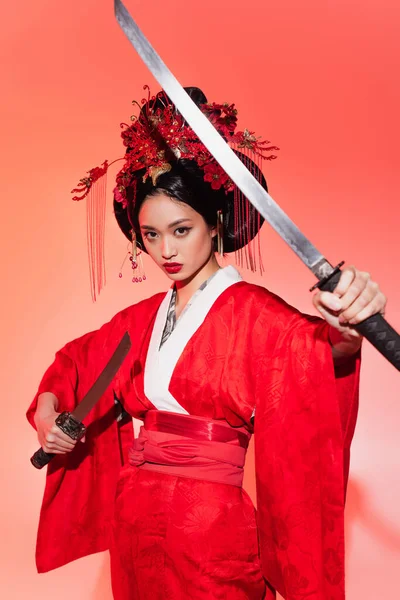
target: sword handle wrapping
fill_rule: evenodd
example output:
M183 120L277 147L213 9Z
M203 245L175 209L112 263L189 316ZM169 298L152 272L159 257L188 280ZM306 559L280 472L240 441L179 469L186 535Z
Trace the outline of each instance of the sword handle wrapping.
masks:
M72 413L66 412L62 412L57 418L55 422L56 425L73 440L78 440L83 437L86 431L85 425L73 417ZM42 468L52 460L56 454L47 453L41 448L36 451L30 460L33 466L38 469Z
M36 451L30 460L33 466L38 469L41 469L50 462L55 455L56 454L49 454L44 451L42 447L40 449Z
M400 336L384 318L381 314L375 314L359 324L354 326L356 330L360 333L390 362L400 371ZM332 274L332 275L315 286L322 290L325 291L333 292L338 284L341 275L341 271L337 267Z

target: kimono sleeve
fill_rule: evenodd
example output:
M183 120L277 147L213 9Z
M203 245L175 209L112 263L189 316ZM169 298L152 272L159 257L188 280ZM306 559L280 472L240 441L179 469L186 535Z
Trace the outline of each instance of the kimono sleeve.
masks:
M114 391L119 388L119 379L125 376L129 381L129 367L134 349L133 345L116 377L84 421L87 431L85 443L78 443L71 453L55 456L47 468L46 483L39 524L36 552L36 564L39 572L48 571L83 556L108 549L116 485L127 447L132 443L133 435L132 419L122 424L117 424ZM59 400L58 411L71 411L91 387L107 363L125 332L129 332L134 341L134 325L130 311L126 310L116 316L101 328L69 343L57 353L54 361L44 374L36 394L27 412L28 419L33 426L38 397L42 392L53 392Z
M256 340L265 340L262 348L259 341L254 360L256 390L255 444L258 520L263 573L269 584L287 600L344 600L344 507L349 465L350 446L357 416L360 355L356 355L335 369L328 337L329 327L323 320L301 314L275 298L269 302L261 314L254 331Z
M84 354L84 348L90 348L90 344L96 336L96 332L92 332L70 343L56 353L53 363L48 367L41 380L37 391L32 402L27 411L27 418L31 425L36 429L34 418L37 407L38 398L42 393L49 392L53 393L57 398L59 402L58 407L58 412L71 411L76 407L77 401L76 393L78 382L78 365L80 365L82 371L85 367L81 358Z

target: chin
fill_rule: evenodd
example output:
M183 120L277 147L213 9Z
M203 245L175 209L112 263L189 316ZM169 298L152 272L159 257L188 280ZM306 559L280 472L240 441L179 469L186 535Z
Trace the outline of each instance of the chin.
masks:
M196 275L196 271L192 271L188 272L187 270L183 269L179 272L174 274L175 273L168 273L166 272L167 277L172 281L175 282L182 282L189 281Z
M172 280L175 281L183 281L189 278L190 276L189 274L189 276L186 274L181 272L177 273L168 273L166 272L167 277Z

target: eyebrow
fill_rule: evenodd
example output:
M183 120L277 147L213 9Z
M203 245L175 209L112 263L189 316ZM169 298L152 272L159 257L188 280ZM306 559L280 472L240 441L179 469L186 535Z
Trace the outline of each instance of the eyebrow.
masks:
M175 226L191 220L190 218L183 218L175 221L168 225L168 229L169 228L175 227ZM150 225L142 225L140 228L143 230L157 230L157 228L149 226Z

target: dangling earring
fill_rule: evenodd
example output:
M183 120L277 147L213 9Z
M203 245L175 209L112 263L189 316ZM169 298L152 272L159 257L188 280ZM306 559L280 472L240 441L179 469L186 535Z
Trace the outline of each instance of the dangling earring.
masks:
M132 283L138 283L146 280L146 276L144 271L144 267L142 257L143 250L141 244L137 242L136 233L131 229L131 243L127 253L121 266L119 274L119 278L122 278L122 270L126 261L129 255L129 258L133 272Z
M131 255L130 259L132 263L132 268L136 268L136 266L133 266L134 264L137 265L137 241L136 234L134 230L131 230Z
M217 213L217 250L220 256L223 256L224 252L223 245L224 226L223 225L223 214L222 210L218 210Z
M135 240L135 252L136 258L134 258L134 253L130 258L132 264L132 268L134 272L134 276L132 278L132 283L139 283L146 280L146 277L142 258L143 250L141 244Z

